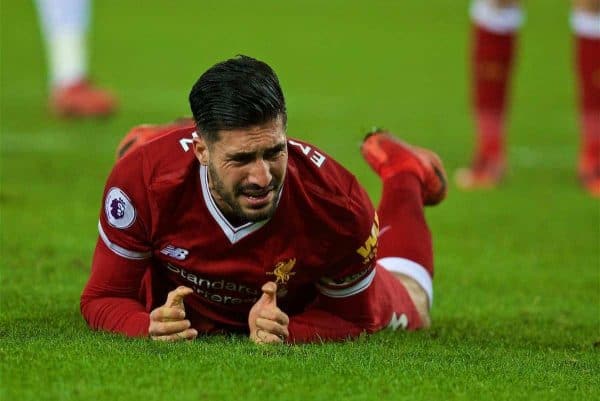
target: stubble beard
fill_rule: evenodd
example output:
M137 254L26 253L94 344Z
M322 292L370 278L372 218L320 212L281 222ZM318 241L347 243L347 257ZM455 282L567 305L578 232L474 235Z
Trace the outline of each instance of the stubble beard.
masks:
M236 197L242 193L243 187L239 186L235 187L232 192L226 190L223 182L215 170L213 165L209 162L208 167L209 179L211 184L211 188L227 206L229 210L220 210L233 224L240 225L249 222L256 222L265 220L271 218L274 214L278 204L281 191L281 183L273 182L269 185L274 187L274 194L272 202L265 210L255 211L251 214L245 213Z

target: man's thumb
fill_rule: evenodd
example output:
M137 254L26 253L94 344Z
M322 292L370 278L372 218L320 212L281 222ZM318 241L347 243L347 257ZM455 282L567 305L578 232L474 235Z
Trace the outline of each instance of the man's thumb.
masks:
M276 306L276 300L277 284L271 281L269 281L263 285L261 289L263 293L259 301L264 305L269 305Z

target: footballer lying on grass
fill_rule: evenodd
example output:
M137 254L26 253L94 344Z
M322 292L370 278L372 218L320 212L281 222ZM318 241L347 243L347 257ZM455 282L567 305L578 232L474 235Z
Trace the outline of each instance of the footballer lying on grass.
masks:
M119 158L107 182L98 226L99 234L90 277L81 297L81 312L91 328L168 341L189 340L208 333L245 332L256 343L293 343L345 339L387 327L411 330L428 327L432 293L433 260L431 238L424 216L423 205L437 205L446 195L445 176L441 162L434 153L402 143L383 130L371 132L365 139L360 152L383 181L383 195L377 212L356 178L329 156L312 145L286 137L286 105L276 74L267 64L249 57L239 56L212 66L196 81L189 96L193 119L160 126L141 126L133 129L119 146Z

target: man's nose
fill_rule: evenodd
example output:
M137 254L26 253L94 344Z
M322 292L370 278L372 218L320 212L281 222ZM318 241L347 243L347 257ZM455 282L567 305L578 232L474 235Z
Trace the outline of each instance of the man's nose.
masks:
M272 176L269 165L265 160L261 159L257 159L252 165L250 169L248 180L249 184L253 184L257 185L261 187L265 187L269 185L272 180Z

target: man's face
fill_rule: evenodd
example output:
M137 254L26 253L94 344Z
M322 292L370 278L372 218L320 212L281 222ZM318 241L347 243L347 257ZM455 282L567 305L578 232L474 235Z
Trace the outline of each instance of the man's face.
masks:
M287 151L285 131L281 117L264 124L241 129L220 131L217 142L209 143L201 137L195 140L194 147L196 156L201 163L208 166L210 190L217 204L225 216L234 224L240 224L249 221L260 221L271 217L275 212L280 190L284 180L287 164Z

